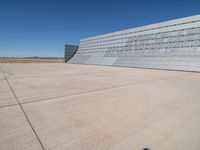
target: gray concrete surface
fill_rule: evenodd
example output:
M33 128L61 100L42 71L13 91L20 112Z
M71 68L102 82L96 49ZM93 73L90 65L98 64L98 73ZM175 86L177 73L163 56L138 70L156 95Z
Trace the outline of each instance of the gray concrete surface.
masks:
M73 150L130 150L141 150L146 147L152 150L156 150L160 149L165 150L200 150L200 73L140 69L117 67L64 64L0 64L1 69L0 92L0 149L7 150L20 149ZM4 73L5 79L2 73Z
M0 71L0 80L4 79L4 77L2 73Z
M10 105L17 104L17 100L16 102L14 95L13 97L13 94L10 89L6 81L7 80L0 80L0 108L6 106Z
M17 106L12 106L1 108L0 109L0 149L3 150L42 150L42 149L34 134L27 121L22 111L19 106L15 105Z

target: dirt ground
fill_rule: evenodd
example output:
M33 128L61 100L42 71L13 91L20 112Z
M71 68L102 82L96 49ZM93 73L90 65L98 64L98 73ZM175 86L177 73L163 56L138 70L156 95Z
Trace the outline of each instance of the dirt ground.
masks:
M0 58L0 63L63 63L64 61L64 59L62 58Z

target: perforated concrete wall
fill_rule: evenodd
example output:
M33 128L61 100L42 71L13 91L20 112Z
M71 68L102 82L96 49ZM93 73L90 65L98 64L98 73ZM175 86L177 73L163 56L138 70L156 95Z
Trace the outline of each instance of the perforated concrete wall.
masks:
M106 65L121 66L136 67L143 68L166 69L173 70L196 71L200 71L200 15L195 15L197 16L188 17L164 22L131 29L110 33L88 38L82 39L78 50L74 56L68 63L89 64Z

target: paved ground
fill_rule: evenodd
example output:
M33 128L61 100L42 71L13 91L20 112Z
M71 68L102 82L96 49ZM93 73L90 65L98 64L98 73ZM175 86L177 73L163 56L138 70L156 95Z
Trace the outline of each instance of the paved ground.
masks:
M1 69L0 76L0 149L5 150L88 150L141 150L145 148L153 150L200 150L200 73L196 73L140 69L81 65L55 64L0 64Z

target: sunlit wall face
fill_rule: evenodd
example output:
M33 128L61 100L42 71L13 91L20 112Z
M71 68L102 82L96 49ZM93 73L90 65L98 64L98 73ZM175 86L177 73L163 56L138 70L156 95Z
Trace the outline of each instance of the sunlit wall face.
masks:
M200 15L195 15L197 16L188 17L164 22L131 29L106 34L88 38L82 39L78 50L74 57L68 62L70 63L95 64L102 65L125 66L132 67L147 68L164 69L175 70L196 71L200 71Z

